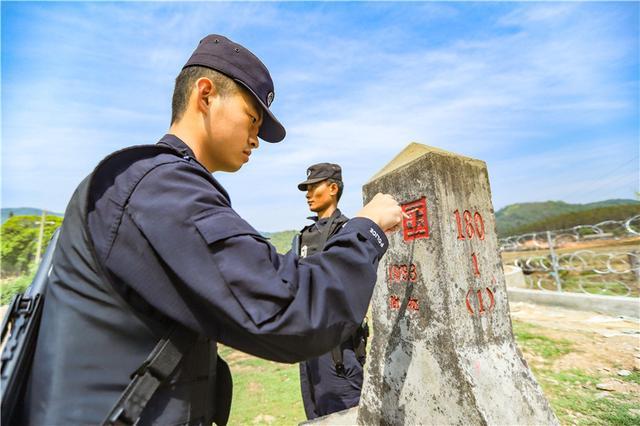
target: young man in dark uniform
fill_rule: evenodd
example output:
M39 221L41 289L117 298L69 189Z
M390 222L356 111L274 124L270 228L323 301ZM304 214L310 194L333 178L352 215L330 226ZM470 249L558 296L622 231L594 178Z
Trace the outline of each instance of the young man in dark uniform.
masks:
M367 329L360 326L357 331L346 340L327 353L300 363L300 377L303 402L307 419L313 419L358 405L361 393ZM298 189L305 192L309 209L318 215L309 217L314 223L303 228L299 236L300 256L303 260L322 252L329 239L340 232L340 229L350 220L339 211L338 206L343 190L341 167L337 164L321 163L308 167L307 172L307 179L298 185Z
M340 230L322 254L300 263L295 255L278 255L273 246L233 210L229 195L211 173L218 171L236 172L247 161L261 139L274 143L283 139L286 131L269 109L274 98L274 86L266 66L247 49L220 35L204 37L176 79L170 131L155 145L131 147L107 156L77 188L65 213L47 289L42 321L22 410L21 425L155 424L162 425L201 425L226 424L231 400L231 378L226 364L217 356L216 341L254 355L281 362L297 362L324 353L351 335L363 319L375 284L377 263L388 247L384 232L400 223L402 212L393 198L380 194Z

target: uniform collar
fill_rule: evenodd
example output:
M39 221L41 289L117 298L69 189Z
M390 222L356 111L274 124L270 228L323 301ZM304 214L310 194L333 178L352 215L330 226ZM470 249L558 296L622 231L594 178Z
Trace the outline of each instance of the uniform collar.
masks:
M339 209L337 207L330 217L323 219L331 219L335 220L336 218L340 217L341 213ZM310 216L306 219L312 220L317 223L319 220L318 216Z
M189 146L176 136L172 134L166 134L156 143L159 145L165 145L180 153L183 157L193 159L195 163L199 164L210 176L216 188L229 203L231 207L231 200L229 195L225 188L214 178L204 165L201 164L196 158L194 153Z
M156 143L168 146L172 148L177 151L184 156L187 156L191 158L195 159L194 153L189 146L176 136L172 134L166 134Z

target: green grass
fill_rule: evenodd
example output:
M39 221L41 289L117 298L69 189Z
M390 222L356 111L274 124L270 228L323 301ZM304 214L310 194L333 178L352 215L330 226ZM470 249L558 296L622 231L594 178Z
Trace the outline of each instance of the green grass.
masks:
M33 267L30 273L17 277L11 280L8 280L0 286L0 305L5 305L11 302L12 298L16 293L23 292L31 283L34 278L36 271Z
M631 372L631 375L625 377L621 377L619 378L625 381L635 383L639 385L640 385L640 371L635 371Z
M233 400L229 424L234 425L270 424L275 425L295 425L306 419L303 408L300 393L298 365L281 364L243 355L238 356L238 352L226 347L220 346L220 354L229 363L233 378Z
M617 392L609 393L595 389L597 384L613 376L595 376L579 369L571 369L559 371L554 371L552 367L553 361L573 351L570 341L562 339L552 339L541 334L539 329L530 324L513 321L513 327L515 336L518 343L524 350L543 358L543 362L531 366L533 372L548 399L554 411L562 424L592 425L640 425L640 416L629 411L633 409L640 409L640 397ZM626 381L640 384L640 372L634 372L629 376L621 378Z
M601 381L602 377L591 376L580 370L574 369L554 373L544 369L536 369L535 374L550 402L555 413L563 424L593 425L640 425L640 417L629 410L640 408L639 402L619 393L609 393L597 390L594 386ZM607 397L598 397L599 393Z
M535 332L535 328L530 324L513 321L513 329L516 339L521 346L541 356L547 361L551 361L565 354L569 353L572 349L570 341L563 339L559 340L549 338Z

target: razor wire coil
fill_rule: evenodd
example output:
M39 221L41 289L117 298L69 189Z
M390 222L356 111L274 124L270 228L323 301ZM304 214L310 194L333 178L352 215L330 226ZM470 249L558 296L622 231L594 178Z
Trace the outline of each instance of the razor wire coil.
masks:
M555 248L566 244L580 241L604 239L614 236L621 237L629 237L640 236L640 215L636 215L625 220L609 220L603 221L594 225L578 225L571 228L549 231L550 241L546 232L535 232L512 236L499 239L499 244L502 251L513 251L539 249L548 248L550 242Z

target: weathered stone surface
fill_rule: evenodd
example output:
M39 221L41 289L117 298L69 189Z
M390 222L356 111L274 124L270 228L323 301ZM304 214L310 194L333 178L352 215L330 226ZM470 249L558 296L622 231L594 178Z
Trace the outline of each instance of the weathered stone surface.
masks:
M403 230L390 235L390 248L380 264L372 308L374 335L366 368L364 387L358 414L358 423L362 425L388 424L397 425L440 424L557 424L557 420L516 345L513 337L505 281L499 254L486 165L482 162L418 144L411 144L364 186L364 202L368 201L378 192L390 193L399 200L410 216L403 224Z

